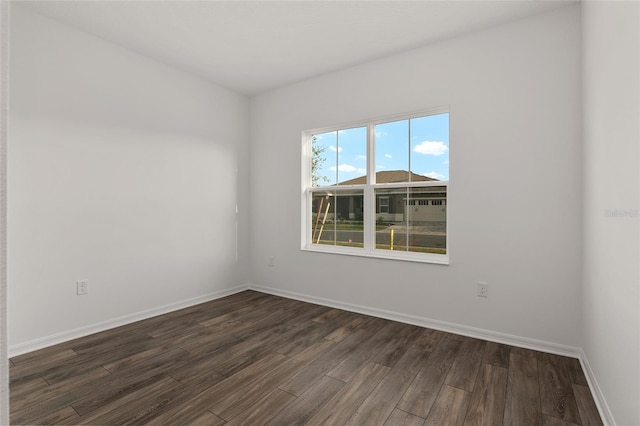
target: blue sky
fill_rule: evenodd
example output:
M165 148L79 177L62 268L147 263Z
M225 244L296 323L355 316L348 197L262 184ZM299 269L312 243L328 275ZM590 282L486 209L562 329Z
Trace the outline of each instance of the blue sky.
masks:
M445 113L408 120L395 121L376 125L376 142L375 163L376 171L395 170L410 170L414 173L445 181L449 179L449 114ZM319 181L318 185L329 185L366 175L366 126L316 135L316 144L324 148L323 156L326 158L319 172L319 176L326 176L328 181Z

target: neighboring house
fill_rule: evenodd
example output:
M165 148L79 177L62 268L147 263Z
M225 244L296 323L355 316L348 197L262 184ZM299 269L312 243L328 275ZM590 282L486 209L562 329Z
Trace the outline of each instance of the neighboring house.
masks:
M446 186L435 186L426 188L394 188L386 189L382 188L376 190L376 216L378 221L387 222L404 222L407 215L410 222L419 222L446 221ZM347 195L345 196L330 196L330 202L335 203L335 211L332 207L327 215L327 220L333 220L334 212L339 220L352 220L361 221L363 217L364 195ZM428 181L439 181L435 179L403 170L376 172L376 184ZM361 185L366 183L366 175L338 183L337 186ZM316 197L313 204L313 212L317 214L320 208L320 197Z
M393 170L389 171L382 171L376 172L376 183L380 184L383 183L398 183L407 182L430 181L438 181L436 179L404 170ZM338 183L338 185L360 185L366 183L366 176L363 176Z

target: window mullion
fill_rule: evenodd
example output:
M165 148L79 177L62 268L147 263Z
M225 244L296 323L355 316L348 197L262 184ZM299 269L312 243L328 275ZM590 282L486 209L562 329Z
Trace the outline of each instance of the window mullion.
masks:
M368 185L365 189L364 194L364 213L363 217L364 221L364 249L369 253L372 249L375 238L375 200L372 186Z
M405 219L404 217L405 223L405 251L409 251L409 242L410 232L409 230L410 220L412 213L413 207L408 205L405 208ZM406 198L407 200L411 199L412 193L408 186L406 189Z
M336 167L334 180L335 180L336 185L340 182L338 181L339 177L339 146L340 148L339 139L339 131L336 131L336 140L335 161L335 167Z
M367 183L369 186L377 184L376 179L375 148L375 124L369 123L367 126Z
M370 122L367 126L367 184L364 193L364 248L367 252L371 252L374 247L375 241L375 199L373 187L376 183L375 164L375 125Z
M304 239L302 241L302 246L303 248L312 242L312 228L313 224L312 215L312 198L313 192L308 189L305 192L304 200L303 211L305 211L302 223Z
M411 119L409 119L408 122L408 131L407 152L408 165L409 177L409 182L411 182L411 173L413 169L412 170L411 157Z

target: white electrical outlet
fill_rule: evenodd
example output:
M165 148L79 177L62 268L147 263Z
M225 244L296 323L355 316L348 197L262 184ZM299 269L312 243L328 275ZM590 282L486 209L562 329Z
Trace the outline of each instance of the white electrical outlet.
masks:
M84 295L88 294L88 280L78 280L77 283L77 295Z
M478 284L477 291L477 295L480 297L488 297L488 283L480 282Z

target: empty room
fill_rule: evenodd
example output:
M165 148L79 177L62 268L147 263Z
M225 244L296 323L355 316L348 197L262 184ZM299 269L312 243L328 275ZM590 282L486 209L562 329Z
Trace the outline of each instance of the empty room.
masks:
M1 29L0 293L0 424L311 425L640 425L640 1L49 1L1 0Z

